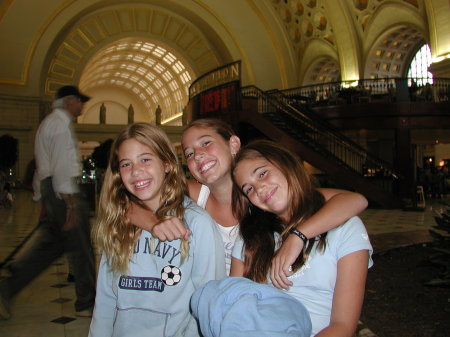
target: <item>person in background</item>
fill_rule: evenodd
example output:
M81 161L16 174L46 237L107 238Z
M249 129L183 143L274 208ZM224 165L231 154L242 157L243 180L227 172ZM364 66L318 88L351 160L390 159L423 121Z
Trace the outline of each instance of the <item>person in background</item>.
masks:
M90 98L80 92L76 86L63 86L57 92L52 111L41 123L36 133L35 146L36 172L39 189L41 197L45 219L40 226L40 234L21 259L12 263L9 268L12 275L0 283L0 315L4 318L9 318L9 299L15 295L64 253L68 255L73 267L76 297L75 305L75 315L81 317L91 317L95 298L95 260L91 242L88 204L78 184L81 173L81 166L76 137L72 128L72 121L81 115L84 105Z
M283 242L292 237L300 238L304 243L304 247L285 275L292 283L286 292L299 300L309 312L312 324L312 336L352 337L355 332L363 303L367 270L372 264L371 256L372 249L365 226L357 216L343 222L340 226L318 236L308 238L298 229L298 225L308 220L322 207L325 201L323 194L317 190L299 158L274 142L260 139L247 145L236 155L233 173L234 180L233 199L234 210L239 219L241 235L236 241L234 248L230 275L248 278L259 283L267 283L272 258Z
M235 155L241 147L241 141L232 128L226 123L221 120L210 118L196 120L189 124L182 135L182 145L188 168L194 179L188 181L189 196L208 212L215 221L222 236L226 257L228 274L230 269L232 248L239 231L238 219L234 214L232 208L232 190L233 184L231 170ZM343 190L331 189L320 189L327 201L323 207L306 221L298 225L298 229L302 231L307 237L314 237L339 225L351 217L358 214L367 207L367 199L361 194ZM274 284L280 288L287 288L290 283L285 276L286 271L303 249L303 241L293 235L285 241L273 260L270 276ZM185 236L189 234L175 218L165 222L161 222L152 228L152 233L162 240L169 240ZM155 221L150 213L139 207L131 207L129 214L132 223L147 229Z
M168 137L162 130L147 123L137 123L128 127L118 135L112 146L110 159L99 200L98 220L94 228L94 239L102 253L99 269L95 307L89 333L91 337L114 336L200 336L197 322L190 312L189 303L192 293L209 281L225 277L225 260L220 236L211 217L186 196L186 182L175 151ZM131 201L149 210L158 221L168 217L177 218L192 234L186 239L179 239L163 242L155 237L151 232L132 225L125 215Z

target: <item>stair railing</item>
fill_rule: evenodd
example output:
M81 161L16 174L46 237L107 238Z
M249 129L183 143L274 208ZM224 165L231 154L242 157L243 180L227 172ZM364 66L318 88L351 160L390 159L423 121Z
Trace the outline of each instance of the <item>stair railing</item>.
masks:
M252 97L258 99L258 113L275 116L280 115L288 118L295 124L295 131L302 133L297 139L301 142L313 147L321 147L316 149L333 159L339 164L343 165L363 176L370 177L378 177L389 178L395 180L399 179L400 175L392 168L392 165L373 155L359 145L335 130L325 122L314 119L310 116L297 109L289 103L289 99L275 91L269 94L254 86L248 86L241 89L243 97Z

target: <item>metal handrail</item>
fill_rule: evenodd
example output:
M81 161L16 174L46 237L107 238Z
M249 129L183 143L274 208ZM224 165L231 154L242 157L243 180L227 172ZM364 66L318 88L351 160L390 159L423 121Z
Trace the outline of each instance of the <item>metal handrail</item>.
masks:
M305 86L281 90L284 95L301 103L307 103L313 105L331 105L347 103L358 103L370 101L374 102L393 101L417 101L448 102L450 99L450 78L377 78L375 79L363 79L355 81L330 82L313 84Z
M393 169L392 165L373 155L359 145L335 130L331 126L325 122L314 119L307 113L296 108L289 103L284 95L280 95L276 90L271 93L265 92L254 86L249 86L241 88L242 96L247 97L258 98L258 112L263 114L268 113L284 115L294 120L301 125L302 136L300 141L305 142L312 141L330 156L340 163L364 176L377 176L388 177L394 179L400 178L400 175Z

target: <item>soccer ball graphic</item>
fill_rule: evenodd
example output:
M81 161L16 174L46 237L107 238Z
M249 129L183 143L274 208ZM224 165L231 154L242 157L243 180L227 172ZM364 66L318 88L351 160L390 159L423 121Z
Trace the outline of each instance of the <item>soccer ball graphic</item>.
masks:
M161 272L161 278L164 283L168 286L173 286L179 283L181 279L181 272L179 268L175 266L171 265L168 265L163 268Z

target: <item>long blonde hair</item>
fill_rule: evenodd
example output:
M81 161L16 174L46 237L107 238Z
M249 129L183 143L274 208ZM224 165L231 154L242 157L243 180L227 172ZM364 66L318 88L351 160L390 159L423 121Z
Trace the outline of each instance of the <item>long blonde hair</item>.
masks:
M122 181L119 170L118 151L123 142L129 139L133 139L150 148L169 168L161 188L161 196L164 196L164 201L155 212L158 219L162 220L169 216L175 216L182 219L184 215L183 199L187 191L185 177L180 166L176 153L166 134L160 129L147 123L136 123L129 126L118 135L112 145L108 167L105 175L100 195L97 221L93 229L93 236L98 247L105 253L112 270L124 273L133 254L134 248L142 230L128 221L126 213L131 201L145 208L143 203L126 189ZM188 242L183 239L181 247L181 256L182 262L188 254Z

